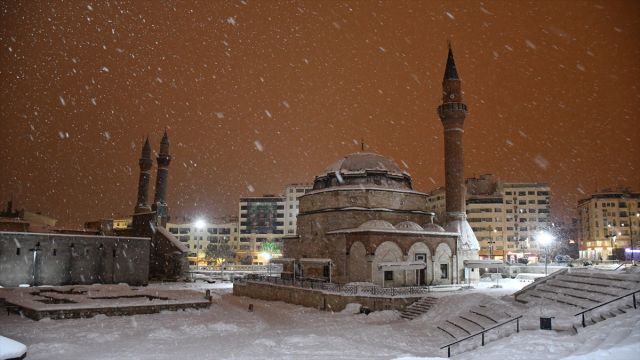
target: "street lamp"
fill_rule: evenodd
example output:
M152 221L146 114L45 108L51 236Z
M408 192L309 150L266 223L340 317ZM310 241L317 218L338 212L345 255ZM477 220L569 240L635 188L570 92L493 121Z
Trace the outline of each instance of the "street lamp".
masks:
M547 276L548 272L547 270L548 266L548 245L555 239L549 232L545 231L541 231L536 235L536 240L544 247L545 251L545 276Z
M196 232L201 232L206 226L206 222L202 219L197 219L194 224L194 226L198 231ZM196 269L199 270L199 261L200 241L200 235L196 235L197 240L196 257Z
M264 252L260 255L266 260L267 264L268 275L270 278L271 274L271 267L270 263L271 255L269 252Z

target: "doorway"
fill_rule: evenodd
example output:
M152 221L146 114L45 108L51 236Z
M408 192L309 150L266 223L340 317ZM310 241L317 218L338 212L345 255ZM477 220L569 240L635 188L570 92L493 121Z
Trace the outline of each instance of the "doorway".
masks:
M425 268L417 270L416 271L416 282L418 286L426 285L427 274L426 271L426 266ZM425 263L426 265L426 260L427 258L426 253L416 253L415 256L415 261L421 261Z

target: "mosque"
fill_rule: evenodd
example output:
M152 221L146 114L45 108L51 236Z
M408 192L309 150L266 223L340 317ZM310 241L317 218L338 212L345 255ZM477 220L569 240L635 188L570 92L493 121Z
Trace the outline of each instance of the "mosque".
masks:
M462 283L479 274L464 264L478 259L479 244L466 219L462 136L467 107L462 98L461 83L450 47L443 82L443 100L437 111L444 127L445 155L446 216L443 227L434 223L434 214L426 210L426 194L412 190L412 177L391 160L375 153L361 152L348 155L333 164L315 178L312 190L299 198L300 206L297 222L297 236L285 237L283 249L283 262L292 275L338 283L367 282L383 286L401 286Z

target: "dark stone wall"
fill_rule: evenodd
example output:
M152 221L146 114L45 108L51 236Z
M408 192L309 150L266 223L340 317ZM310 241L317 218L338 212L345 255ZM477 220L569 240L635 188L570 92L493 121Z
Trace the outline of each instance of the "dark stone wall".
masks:
M20 284L43 285L60 285L106 283L127 283L133 285L147 285L149 276L149 256L150 240L145 238L115 237L81 235L26 233L0 232L0 285L6 287L16 286Z

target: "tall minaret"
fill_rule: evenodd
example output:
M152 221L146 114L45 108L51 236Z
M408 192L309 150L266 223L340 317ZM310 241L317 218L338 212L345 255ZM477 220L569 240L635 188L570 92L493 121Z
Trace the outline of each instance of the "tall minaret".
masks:
M467 106L463 102L461 87L461 81L458 75L451 47L449 46L447 62L443 80L443 102L438 108L438 114L442 122L444 129L445 159L446 221L446 230L460 233L460 240L458 244L458 252L459 258L473 259L478 257L479 244L473 232L466 219L465 206L466 189L464 183L464 165L463 146L464 122L467 112Z
M154 203L152 208L156 211L156 216L159 225L165 225L168 219L168 207L166 203L166 193L168 178L168 167L172 158L169 154L169 142L166 130L165 131L160 144L160 150L157 157L157 162L158 166L156 182Z
M135 209L135 213L142 213L151 211L151 208L148 203L148 192L151 173L150 172L153 162L151 158L151 149L148 137L147 137L142 150L142 154L139 161L140 172L138 190L137 201Z

